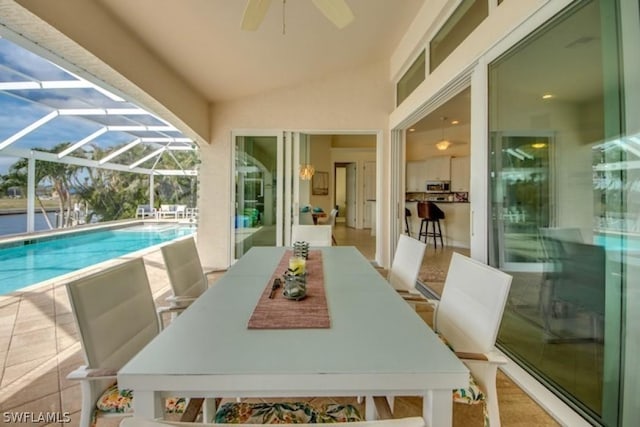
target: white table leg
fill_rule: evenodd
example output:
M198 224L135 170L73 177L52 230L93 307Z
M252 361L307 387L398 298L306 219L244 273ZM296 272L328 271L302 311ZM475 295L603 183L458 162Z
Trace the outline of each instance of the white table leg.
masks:
M162 418L164 415L164 401L159 392L149 391L139 391L135 390L133 402L134 410L134 416L151 419Z
M452 426L452 419L453 401L452 392L449 390L432 390L427 392L423 399L423 417L427 427L448 427Z
M203 406L203 422L210 423L214 422L214 418L217 410L217 403L215 398L205 398Z
M377 419L376 409L374 403L373 396L366 396L365 399L365 420L368 421L372 421Z

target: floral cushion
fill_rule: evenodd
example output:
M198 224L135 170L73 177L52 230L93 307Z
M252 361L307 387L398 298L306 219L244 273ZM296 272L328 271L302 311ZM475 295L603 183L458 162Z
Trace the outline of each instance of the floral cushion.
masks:
M121 390L117 388L117 383L115 383L102 393L96 403L96 408L100 411L110 413L126 413L133 412L132 403L133 395L131 391L125 389Z
M329 404L322 407L321 411L318 412L318 423L352 422L363 421L363 419L358 410L355 406L347 404Z
M469 384L466 388L462 388L453 390L453 396L454 402L458 403L473 404L478 404L483 402L487 399L485 395L477 384L475 380L472 375L469 375Z
M458 403L473 404L477 404L485 401L486 397L484 393L480 388L471 374L469 376L469 384L466 388L456 389L453 390L453 396L454 402ZM437 332L437 335L442 342L452 351L455 352L455 351L448 341L441 334Z
M128 413L133 412L132 406L133 394L131 390L122 389L118 389L117 384L115 383L104 391L96 403L96 407L98 411L109 413ZM183 398L168 398L166 400L165 413L183 413L186 407L186 400Z
M215 418L216 423L250 424L313 423L326 423L352 421L361 421L362 417L354 406L350 405L329 404L318 410L311 405L303 402L283 403L238 403L230 402L222 405L217 412Z

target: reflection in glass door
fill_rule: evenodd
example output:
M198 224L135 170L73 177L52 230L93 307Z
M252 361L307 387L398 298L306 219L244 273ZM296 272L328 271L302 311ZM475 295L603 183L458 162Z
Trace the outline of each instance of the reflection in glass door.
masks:
M491 257L497 261L499 267L511 271L525 270L530 271L535 268L542 256L542 249L539 243L538 230L542 227L549 227L553 206L553 192L549 185L553 180L549 154L553 145L552 135L532 132L527 135L519 135L503 133L497 133L492 136L491 178L493 215L491 228L494 234L491 239L498 243L492 246L492 250L500 250Z
M238 259L253 246L274 246L282 244L282 201L279 195L282 194L282 179L278 176L283 172L278 160L282 158L282 137L276 134L263 136L235 136L235 209L233 223L234 259Z
M632 248L640 241L640 235L633 225L638 213L627 203L640 153L634 146L635 137L621 137L620 90L615 2L606 0L579 0L489 65L490 197L490 240L489 263L511 273L513 279L498 338L499 347L594 424L619 426L622 378L621 361L625 355L621 343L626 328L636 328L634 323L622 324L627 272L638 260Z

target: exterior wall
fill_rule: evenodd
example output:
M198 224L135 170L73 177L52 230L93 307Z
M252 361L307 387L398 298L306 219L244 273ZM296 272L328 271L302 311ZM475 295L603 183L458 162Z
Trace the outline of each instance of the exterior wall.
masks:
M389 129L404 129L448 100L450 96L466 86L471 85L471 173L472 179L471 192L474 196L471 205L473 227L471 231L471 253L473 257L482 260L486 259L488 211L487 197L488 153L487 68L491 62L569 4L572 0L506 0L500 6L490 8L490 15L433 73L429 75L407 99L390 114ZM428 47L428 42L458 1L427 0L392 57L389 71L392 82L398 79L421 50ZM564 425L588 425L585 421L528 375L521 375L514 380L525 389L534 394L534 398ZM571 188L574 177L571 170L558 171L558 193L566 202L557 209L560 220L571 212L566 207L587 195L587 189ZM584 155L581 142L584 136L571 131L557 136L565 144L558 149L570 150L580 156ZM583 112L567 109L558 112L575 123ZM579 221L590 228L591 212L584 212ZM519 369L510 366L508 370L512 376ZM625 397L625 408L629 408L628 403L634 398ZM637 413L637 406L628 412ZM526 130L531 124L523 124Z
M298 86L283 89L260 95L218 104L213 109L211 118L212 126L212 145L201 148L201 158L199 202L200 215L199 246L203 264L210 268L227 268L231 261L230 250L232 208L230 204L232 152L231 130L273 130L290 129L312 134L317 133L370 133L386 131L388 115L392 108L392 86L388 77L388 62L365 65ZM388 203L382 208L383 218L387 217ZM383 142L383 150L388 153L388 143L386 138ZM384 244L383 236L378 236L379 244ZM384 183L389 179L383 176Z
M390 116L390 128L394 128L445 88L463 72L473 66L481 55L503 38L550 0L518 0L504 2L489 15L463 43L431 74L417 88ZM390 67L390 78L395 82L404 70L408 67L422 48L428 47L428 39L438 30L438 26L447 19L447 11L452 10L451 1L433 0L427 1L410 27L392 57ZM442 9L448 2L447 9ZM414 55L409 57L405 55ZM474 137L472 133L472 142Z

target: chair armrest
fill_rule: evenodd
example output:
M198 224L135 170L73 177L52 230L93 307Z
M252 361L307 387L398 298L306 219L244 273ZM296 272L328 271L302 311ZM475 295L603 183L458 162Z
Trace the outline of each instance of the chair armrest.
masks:
M486 361L492 364L507 364L507 359L503 356L497 352L483 353L459 352L455 352L456 356L461 360L465 360Z
M92 369L85 366L80 366L79 368L71 372L67 375L67 379L72 380L91 380L112 379L116 379L117 375L117 369L103 368L98 368Z
M488 358L486 354L481 353L459 352L455 352L455 354L459 359L464 360L473 360L488 361Z
M163 330L165 328L163 316L162 315L166 313L180 313L185 310L188 306L181 307L173 306L163 306L161 307L157 307L156 312L160 327L160 330Z
M165 300L173 305L171 306L174 307L176 306L173 304L179 304L184 303L183 307L186 308L187 305L193 302L197 299L197 297L183 296L168 296Z
M395 290L404 300L415 303L421 304L425 304L429 305L435 309L439 301L426 298L421 293L405 291L406 290Z
M157 307L157 313L160 314L172 312L173 312L179 313L183 311L188 307L181 307L167 306Z

